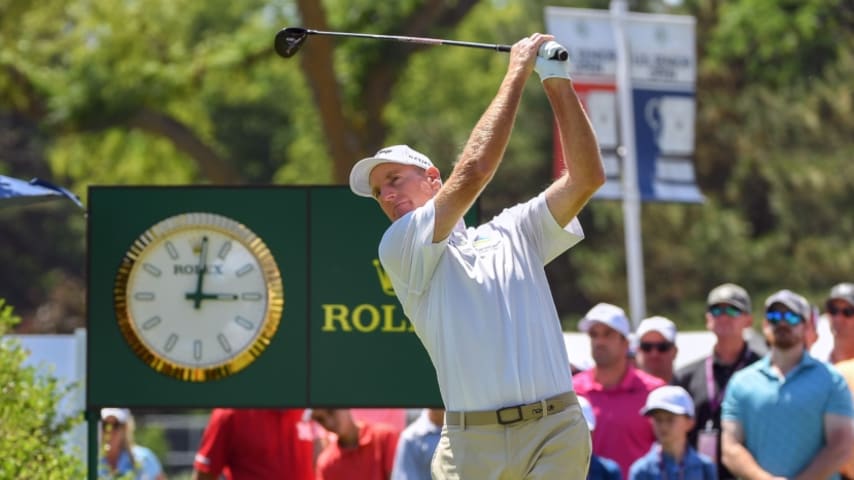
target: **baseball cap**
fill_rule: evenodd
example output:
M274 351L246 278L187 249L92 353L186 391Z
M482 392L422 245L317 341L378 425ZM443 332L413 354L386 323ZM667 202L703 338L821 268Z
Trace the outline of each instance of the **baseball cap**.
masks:
M641 321L635 334L637 339L639 340L647 333L653 331L660 333L668 342L675 343L677 328L673 321L661 316L652 316Z
M591 404L585 397L581 396L577 396L578 401L589 430L592 431L595 429L596 421L595 414L593 408Z
M355 164L351 170L349 180L351 190L357 195L370 198L373 198L369 181L370 174L374 167L382 163L396 163L404 165L413 165L425 169L434 166L428 157L406 145L395 145L386 147L378 151L374 156L362 159Z
M101 420L104 421L110 417L114 417L119 424L126 424L130 418L130 410L123 408L101 408Z
M644 406L639 412L643 415L647 415L656 410L662 410L670 412L677 415L686 415L694 418L695 410L693 400L688 392L680 386L666 385L657 388L648 394L646 402Z
M594 323L601 323L610 327L622 334L624 337L628 338L630 334L630 330L629 321L623 309L614 305L602 302L596 305L583 317L579 324L579 330L586 334Z
M832 288L828 301L839 299L845 301L854 306L854 283L839 283Z
M724 304L731 305L738 308L744 312L751 312L751 301L749 296L745 289L738 285L731 283L726 283L716 287L709 292L707 299L707 306L712 306L718 304Z
M808 301L802 296L787 289L783 289L773 294L766 299L765 304L765 308L767 309L777 302L784 305L793 312L799 315L804 319L807 320L811 318L811 307Z

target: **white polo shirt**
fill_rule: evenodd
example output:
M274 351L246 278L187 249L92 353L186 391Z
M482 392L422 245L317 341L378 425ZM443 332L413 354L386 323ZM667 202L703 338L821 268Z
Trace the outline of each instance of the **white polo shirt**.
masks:
M437 372L439 386L446 409L452 411L488 410L537 401L573 389L561 328L543 266L582 239L583 231L577 219L573 219L565 229L559 226L548 209L543 193L531 200L505 210L489 222L476 228L465 228L462 220L447 239L433 244L435 208L433 200L395 221L384 234L379 247L379 256L405 312L426 349Z

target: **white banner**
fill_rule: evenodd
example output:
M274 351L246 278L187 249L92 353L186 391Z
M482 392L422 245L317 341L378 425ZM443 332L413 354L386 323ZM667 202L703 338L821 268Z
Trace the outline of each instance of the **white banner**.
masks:
M696 185L692 157L694 152L695 96L696 79L695 18L687 16L629 13L625 25L630 61L629 67L634 115L634 131L639 193L643 201L702 202L703 198ZM623 161L617 153L620 142L618 108L616 86L617 56L612 16L608 11L554 7L545 7L546 28L569 52L575 86L584 103L600 142L607 180L594 198L622 199L621 171ZM555 162L556 171L564 162L557 152Z

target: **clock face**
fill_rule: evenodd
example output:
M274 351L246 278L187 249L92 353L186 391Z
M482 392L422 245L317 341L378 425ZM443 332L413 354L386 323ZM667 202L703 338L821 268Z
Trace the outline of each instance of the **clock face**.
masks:
M187 381L207 381L230 375L244 368L262 353L277 329L284 303L280 273L270 251L258 237L242 224L223 216L209 213L187 213L165 219L142 234L127 253L117 275L115 289L115 308L121 331L133 350L146 363L159 372Z

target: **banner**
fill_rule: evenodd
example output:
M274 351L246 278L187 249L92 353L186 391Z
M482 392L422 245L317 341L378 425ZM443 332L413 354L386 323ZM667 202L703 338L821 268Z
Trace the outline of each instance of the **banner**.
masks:
M703 198L696 185L693 165L696 79L695 19L688 16L629 13L625 26L630 52L630 77L635 116L634 123L639 193L643 201L701 202ZM621 173L622 160L618 153L620 138L616 81L617 55L611 14L607 11L556 7L545 7L546 28L569 52L574 83L593 125L599 140L607 181L593 198L608 199L622 199ZM562 167L563 161L560 150L555 149L555 173Z

